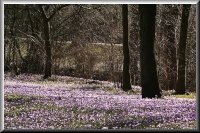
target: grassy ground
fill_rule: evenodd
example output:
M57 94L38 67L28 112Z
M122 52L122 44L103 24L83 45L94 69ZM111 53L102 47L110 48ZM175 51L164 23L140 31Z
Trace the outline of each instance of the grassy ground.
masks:
M162 120L150 119L148 117L144 117L132 115L123 116L117 115L123 113L123 109L95 109L84 107L72 106L74 107L60 106L56 105L52 103L47 104L40 101L46 100L42 97L34 96L29 96L17 94L6 94L5 96L6 106L8 106L5 111L4 115L5 119L5 125L6 129L11 129L16 128L18 129L23 128L32 128L31 126L38 129L42 128L49 129L183 129L182 123L178 122L176 123L172 122L170 123L166 123ZM50 111L54 116L44 115L37 115L41 117L37 117L33 118L32 113L39 110L48 115ZM192 129L196 127L196 122L192 121L187 123L187 129ZM14 127L9 122L11 117ZM95 114L100 115L96 117L90 118L89 117L95 116ZM22 119L26 113L26 118ZM60 118L56 120L55 116ZM53 121L49 116L50 117L54 117ZM46 127L46 120L48 124ZM62 115L64 111L65 115ZM23 121L20 120L23 119Z
M196 93L192 92L191 93L190 92L188 96L187 94L181 95L171 95L177 98L185 98L192 99L196 99Z
M163 99L140 99L141 90L139 89L124 92L118 88L115 88L110 82L100 82L88 84L89 80L69 77L58 77L58 79L52 79L43 81L36 77L32 78L24 76L26 77L19 77L14 79L10 78L6 78L4 91L5 91L4 99L5 101L4 118L5 128L8 129L196 129L195 104L195 92L188 95L172 95Z

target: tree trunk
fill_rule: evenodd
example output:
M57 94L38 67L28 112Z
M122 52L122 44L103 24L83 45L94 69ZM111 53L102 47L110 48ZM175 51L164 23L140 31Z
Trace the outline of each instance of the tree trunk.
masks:
M176 87L176 94L184 94L186 90L185 87L186 86L185 83L185 57L186 43L187 35L188 23L189 13L191 5L183 5L182 16L181 24L180 35L180 39L178 51L178 75Z
M178 8L179 7L170 5L166 5L162 8L166 8L165 9L162 14L162 28L163 34L166 38L167 41L166 42L164 50L165 62L167 78L166 81L164 88L164 89L169 90L175 90L176 84L177 73L176 50L175 30L176 26L176 21L178 17Z
M131 17L130 16L131 23L129 28L130 30L129 35L129 39L130 55L130 68L131 82L133 85L137 85L138 83L138 76L140 73L140 71L138 65L137 66L139 59L139 42L140 44L139 39L139 13L137 7L139 5L130 5L129 8L130 6Z
M39 8L41 13L43 24L43 31L44 35L45 47L46 56L45 61L45 70L44 77L42 78L46 79L50 77L51 77L52 65L52 54L51 50L50 37L50 25L49 20L50 20L46 15L44 8L43 9L42 5L39 5Z
M123 64L123 85L122 87L124 91L127 91L131 89L130 75L129 70L130 59L129 52L128 37L128 5L122 5L122 13L123 19L122 17L123 21L123 53L124 57Z
M51 51L50 36L50 30L49 21L45 18L43 18L43 23L44 27L43 31L44 29L43 33L44 31L45 46L46 55L45 66L45 74L43 78L46 79L50 77L51 77L52 63L52 55Z
M16 63L17 60L16 55L16 41L15 32L15 28L16 18L15 5L13 5L13 19L10 30L11 39L12 49L12 60L11 65L12 63L11 68L11 70L13 74L16 74L17 73L16 68L17 68Z
M154 48L155 28L155 23L156 9L156 5L139 5L140 19L140 29L141 49L140 53L141 63L141 76L142 94L142 98L151 98L156 97L160 98L161 96L161 91L159 87L158 79L157 74L156 65L154 53Z

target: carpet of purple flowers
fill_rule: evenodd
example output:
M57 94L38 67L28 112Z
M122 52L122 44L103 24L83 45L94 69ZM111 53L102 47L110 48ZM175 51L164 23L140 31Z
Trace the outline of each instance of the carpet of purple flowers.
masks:
M112 83L104 81L100 81L90 84L87 79L57 76L53 76L51 79L44 81L41 75L21 75L14 77L5 74L4 83L4 125L5 129L196 129L196 99L182 99L168 96L161 99L142 99L140 94L128 94L115 87ZM141 87L133 87L133 90L139 91Z

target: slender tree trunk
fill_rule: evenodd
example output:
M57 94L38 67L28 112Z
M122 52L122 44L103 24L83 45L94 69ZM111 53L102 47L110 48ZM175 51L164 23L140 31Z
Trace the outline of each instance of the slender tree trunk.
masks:
M176 26L176 21L178 17L178 7L176 6L173 7L172 5L166 5L162 8L166 9L162 12L162 28L163 34L166 38L167 41L166 42L164 50L164 54L165 58L164 60L166 67L166 71L167 77L166 82L164 88L167 90L175 90L176 84L177 73L176 50L175 30Z
M28 60L26 66L27 64L27 70L25 70L29 73L33 72L33 68L34 66L37 67L34 63L34 65L30 62L34 62L34 56L36 51L35 50L34 44L32 41L31 43L26 45L28 45L28 54L27 52L28 56L26 57L29 57L25 60ZM31 28L31 35L34 36L34 28L33 19L32 21L30 10L26 11L28 12L28 16L27 16L29 19L30 24Z
M128 5L122 5L122 9L123 25L123 53L124 57L123 64L123 85L122 87L124 91L127 91L131 89L130 74L129 70L130 60L129 52L128 37Z
M137 64L139 60L139 31L139 13L137 9L137 6L139 5L131 5L129 6L132 13L131 16L131 23L129 29L130 29L129 36L130 55L130 67L131 83L135 85L139 84L137 82L137 78L139 74L139 70L140 71Z
M49 21L47 19L43 18L44 31L42 32L44 32L45 46L46 55L45 68L45 74L43 78L45 79L51 77L52 63L52 54L51 50L50 37L50 30Z
M42 5L39 5L39 8L41 12L43 24L43 31L44 35L45 47L46 56L45 61L45 70L44 77L42 78L46 79L50 77L51 77L52 71L51 73L52 69L52 54L51 50L50 35L50 25L49 20L50 20L46 15L44 8L43 9Z
M180 39L178 51L178 75L176 87L176 94L184 94L186 90L185 87L186 86L185 81L185 55L186 47L187 35L188 23L189 13L191 5L183 5L182 16L181 24L180 35Z
M154 53L154 48L155 28L155 23L156 9L156 5L139 5L140 17L140 29L141 49L140 53L141 63L141 74L142 94L142 98L146 98L161 97L161 91L159 87L158 79L157 74L156 65Z
M16 57L16 45L15 30L16 17L15 6L15 5L13 5L13 19L10 30L11 39L12 43L11 41L12 47L12 57L11 70L13 74L16 74L17 71L16 70L17 66L16 68L16 59L15 61Z

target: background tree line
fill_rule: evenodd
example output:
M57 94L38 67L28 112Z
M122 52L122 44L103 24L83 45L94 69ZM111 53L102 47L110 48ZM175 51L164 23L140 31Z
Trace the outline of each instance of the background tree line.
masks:
M195 5L165 5L80 5L4 5L4 51L4 66L5 72L11 71L15 74L25 73L28 74L43 74L45 79L51 77L52 74L90 78L101 80L106 80L114 82L118 85L121 83L121 87L125 90L131 89L131 85L138 85L144 87L160 90L175 90L179 93L185 93L185 88L190 91L195 91L196 85L196 27L196 10ZM155 92L155 90L143 89L148 91L143 93ZM159 92L151 97L162 95ZM146 85L146 79L150 79ZM186 66L181 68L181 64ZM176 88L182 88L181 91Z

